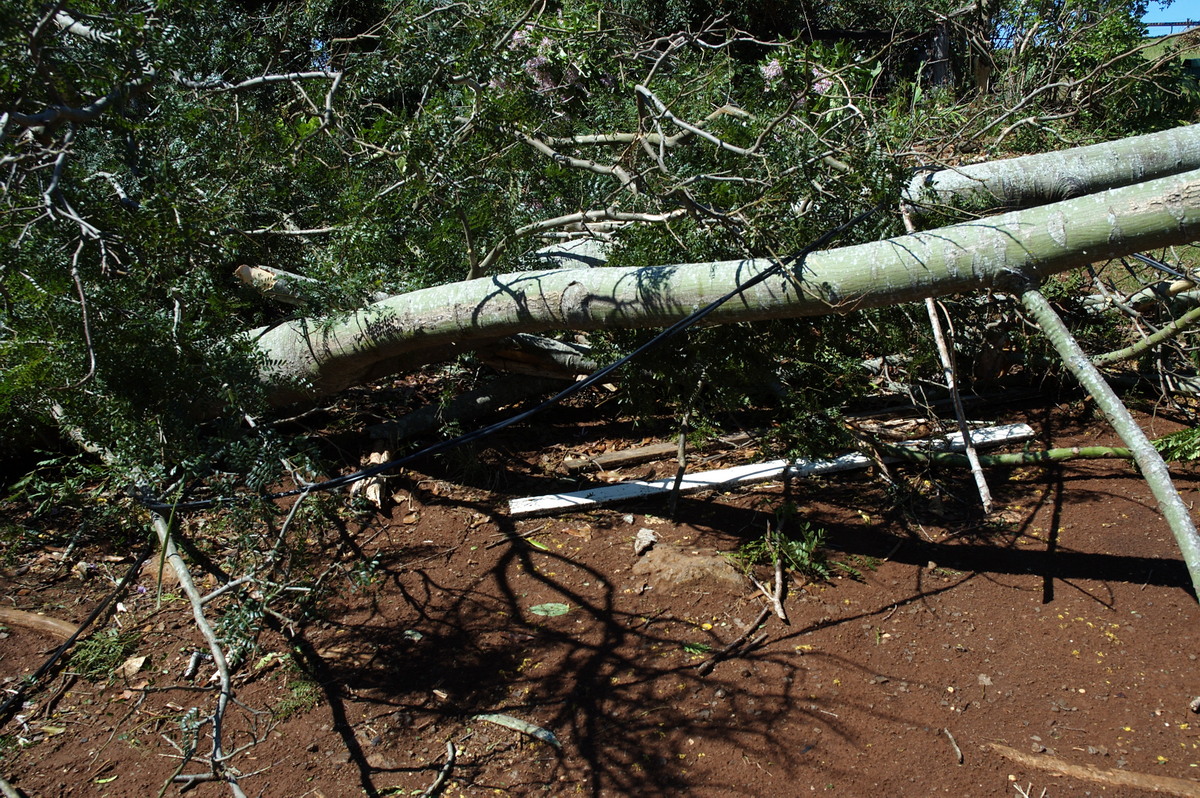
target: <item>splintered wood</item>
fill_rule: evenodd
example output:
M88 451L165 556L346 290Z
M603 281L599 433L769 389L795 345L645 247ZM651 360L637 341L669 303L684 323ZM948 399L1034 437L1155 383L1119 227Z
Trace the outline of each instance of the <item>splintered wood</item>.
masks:
M711 489L728 489L736 486L763 482L781 478L786 470L790 476L816 476L867 467L874 462L871 457L857 452L828 460L777 460L685 475L679 487L680 493L693 493ZM649 481L640 480L591 488L579 491L513 499L509 504L509 513L512 518L586 509L606 504L668 492L673 488L675 477L665 479ZM1033 429L1024 423L976 430L971 433L973 444L980 448L1025 441L1034 438ZM963 451L963 435L955 433L940 438L910 442L902 445L933 451Z

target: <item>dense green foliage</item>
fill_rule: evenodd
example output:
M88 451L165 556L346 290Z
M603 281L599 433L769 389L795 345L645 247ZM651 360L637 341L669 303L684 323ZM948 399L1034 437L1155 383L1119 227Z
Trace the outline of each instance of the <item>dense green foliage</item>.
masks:
M0 235L7 255L0 267L0 434L13 441L34 425L69 428L150 485L220 471L256 487L279 477L278 458L296 446L270 433L257 376L262 365L244 331L298 314L312 316L358 306L370 296L537 265L536 248L564 237L593 234L611 243L614 266L787 253L876 203L893 208L905 174L929 155L954 158L954 142L1037 148L1174 124L1191 111L1172 63L1123 54L1139 42L1138 5L1124 0L1098 9L1060 1L984 4L946 24L935 10L907 2L759 3L683 0L634 5L604 0L559 5L490 0L441 5L413 0L384 3L81 3L69 7L13 0L0 23L0 153L5 189ZM646 392L679 409L706 383L708 409L734 406L756 385L783 394L785 403L818 418L863 388L851 365L864 357L925 348L900 310L880 313L873 326L836 320L704 332L641 371L662 390ZM286 309L237 282L231 274L241 263L279 269L316 279L307 305ZM951 26L951 82L933 85L921 64L938 24ZM843 241L874 239L902 229L887 212L849 232ZM607 344L619 352L641 337L618 332ZM969 79L981 59L989 61L987 85Z

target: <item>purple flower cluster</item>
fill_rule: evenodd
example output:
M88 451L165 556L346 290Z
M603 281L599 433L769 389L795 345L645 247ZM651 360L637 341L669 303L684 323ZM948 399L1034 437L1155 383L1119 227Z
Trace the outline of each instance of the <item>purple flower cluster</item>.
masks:
M833 86L833 81L828 77L828 73L818 67L814 67L812 73L814 80L812 84L812 90L816 93L822 95L828 93Z
M555 81L549 71L549 58L539 54L525 61L522 68L537 85L540 91L547 91L555 88Z
M759 67L760 72L765 80L769 82L776 80L782 77L784 71L782 66L778 59L774 59Z
M776 82L783 86L787 85L783 79L784 73L784 68L779 59L773 59L759 66L760 73L765 81L773 86ZM833 87L833 82L826 71L819 67L813 67L811 71L813 79L810 87L812 92L818 95L823 95L829 92ZM796 97L802 97L805 92L799 92Z
M526 26L514 32L507 48L511 50L516 50L529 45L530 36L532 29L531 24Z
M549 56L555 49L555 41L545 36L536 42L534 28L530 23L514 32L508 45L509 50L534 49L536 53L523 62L522 69L535 84L539 92L546 92L571 86L579 82L581 76L575 65L568 65L561 76L561 80L556 80L552 70L553 64ZM508 88L505 84L497 88Z

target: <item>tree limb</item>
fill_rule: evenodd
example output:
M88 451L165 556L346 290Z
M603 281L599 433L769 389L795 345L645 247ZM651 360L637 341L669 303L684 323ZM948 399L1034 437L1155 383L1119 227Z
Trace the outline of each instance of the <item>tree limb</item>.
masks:
M1195 595L1200 596L1200 537L1188 509L1175 487L1166 464L1123 404L1083 352L1059 316L1041 293L1033 288L1026 288L1022 294L1022 302L1058 352L1067 368L1090 393L1131 452L1174 535L1190 574Z
M1158 345L1179 335L1200 320L1200 306L1190 310L1178 319L1174 320L1153 334L1148 336L1128 347L1092 357L1090 362L1099 368L1132 359L1152 349Z
M663 326L674 322L774 264L769 258L623 269L610 267L529 271L428 288L388 299L344 316L324 320L303 319L251 333L269 364L263 376L275 404L321 395L478 348L486 342L522 332ZM1018 274L1032 280L1124 254L1200 239L1200 170L1050 205L886 240L815 253L710 314L710 324L836 314L996 286Z
M233 697L229 665L223 647L204 614L203 599L193 581L187 565L179 554L173 539L171 526L167 519L156 513L151 513L152 525L159 540L164 560L170 564L178 579L179 585L191 604L196 625L207 644L217 670L219 681L218 702L212 717L212 747L210 761L214 773L227 782L235 798L246 798L235 777L226 764L228 757L223 748L223 729L226 710Z
M1156 133L1062 151L1025 156L917 174L904 192L905 201L913 206L918 215L944 208L965 208L974 210L1018 208L1047 203L1128 185L1200 168L1200 125L1190 125Z

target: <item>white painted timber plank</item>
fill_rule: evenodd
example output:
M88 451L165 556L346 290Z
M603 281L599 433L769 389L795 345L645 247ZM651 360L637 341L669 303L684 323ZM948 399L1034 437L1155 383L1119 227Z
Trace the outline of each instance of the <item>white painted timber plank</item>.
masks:
M787 468L792 476L815 476L866 467L872 463L870 458L857 452L829 460L778 460L685 475L680 485L680 493L692 493L710 489L725 488L779 479ZM595 487L579 491L521 498L510 500L509 511L511 518L580 510L620 501L669 492L676 479L672 478L650 481L635 481ZM1029 440L1034 436L1033 429L1024 423L972 430L972 440L977 449ZM907 442L903 445L918 449L937 451L961 451L964 447L961 433L954 433L937 439Z

